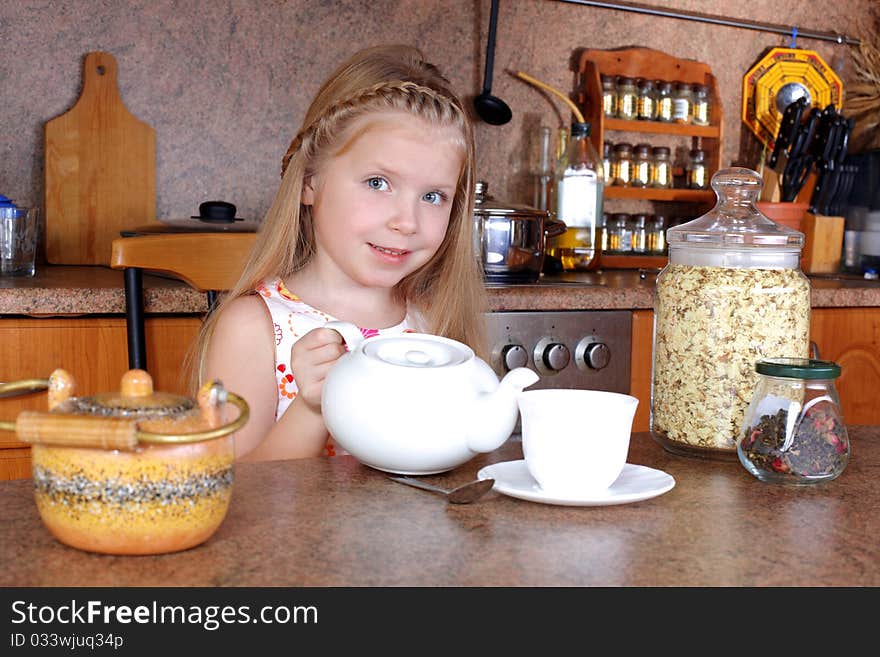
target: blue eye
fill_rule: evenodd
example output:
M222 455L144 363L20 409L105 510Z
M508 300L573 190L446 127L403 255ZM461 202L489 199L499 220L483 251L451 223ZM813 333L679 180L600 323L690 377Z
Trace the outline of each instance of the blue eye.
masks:
M368 179L367 184L370 188L379 191L383 191L387 190L389 186L387 181L381 177L376 176Z
M429 203L435 205L440 205L444 201L445 197L442 193L434 191L435 192L430 192L424 195L423 199Z

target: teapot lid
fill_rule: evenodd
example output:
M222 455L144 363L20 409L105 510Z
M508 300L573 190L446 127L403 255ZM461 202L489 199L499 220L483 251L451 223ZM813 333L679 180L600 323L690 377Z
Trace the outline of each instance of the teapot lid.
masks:
M474 358L474 352L464 344L444 337L427 334L407 333L402 335L384 336L377 336L363 342L363 354L369 358L390 365L417 368L427 368L448 367L458 365Z

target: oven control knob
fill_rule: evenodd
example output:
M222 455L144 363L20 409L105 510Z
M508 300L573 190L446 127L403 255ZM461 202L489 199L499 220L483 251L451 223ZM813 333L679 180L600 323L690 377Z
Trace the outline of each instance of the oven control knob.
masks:
M604 343L585 338L578 345L576 349L576 360L579 367L583 369L585 367L594 370L600 370L604 368L609 364L611 355L608 346Z
M508 371L521 367L526 367L528 363L528 354L526 349L520 344L510 344L504 346L501 353L501 357L504 368Z
M551 374L556 373L564 369L570 361L571 354L567 346L557 341L550 338L542 338L535 347L534 358L538 371L543 374Z

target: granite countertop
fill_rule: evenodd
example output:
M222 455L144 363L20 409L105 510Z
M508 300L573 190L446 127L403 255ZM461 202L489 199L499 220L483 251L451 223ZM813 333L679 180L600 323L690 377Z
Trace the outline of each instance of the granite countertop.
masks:
M123 272L100 266L42 266L33 278L0 277L0 315L65 316L88 314L124 314ZM487 287L491 310L532 310L653 309L656 271L610 270L544 277L537 284L491 285ZM812 307L880 307L880 281L870 281L852 276L812 276ZM206 312L206 295L196 291L177 279L155 275L144 275L145 312L153 313L189 314Z
M849 427L854 452L847 468L837 480L808 487L789 487L759 482L736 461L711 461L668 454L645 433L634 434L627 461L663 470L675 478L675 488L657 498L616 506L572 507L528 502L493 492L471 505L450 505L433 494L389 481L383 473L363 466L349 456L236 465L233 498L226 518L217 532L202 545L180 553L141 557L95 555L66 547L52 538L39 519L29 480L0 482L0 507L5 524L0 549L0 586L693 586L880 586L880 514L880 488L875 477L880 469L880 427ZM482 455L446 474L424 478L448 487L468 481L485 464L521 458L521 444L514 437L497 451Z

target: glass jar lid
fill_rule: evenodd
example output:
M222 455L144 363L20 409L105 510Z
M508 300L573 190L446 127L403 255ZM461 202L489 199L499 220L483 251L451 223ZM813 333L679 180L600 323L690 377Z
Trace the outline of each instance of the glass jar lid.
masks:
M762 250L784 253L799 253L803 245L804 234L774 222L761 213L756 206L764 182L757 172L747 168L733 167L720 170L712 176L711 185L717 197L716 206L707 213L693 220L670 229L667 233L667 240L671 249L682 248L737 250Z
M825 380L838 378L842 372L839 365L833 362L820 360L799 358L774 358L759 360L755 366L756 372L763 375L778 377L811 380L823 379Z

